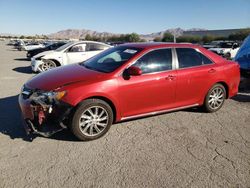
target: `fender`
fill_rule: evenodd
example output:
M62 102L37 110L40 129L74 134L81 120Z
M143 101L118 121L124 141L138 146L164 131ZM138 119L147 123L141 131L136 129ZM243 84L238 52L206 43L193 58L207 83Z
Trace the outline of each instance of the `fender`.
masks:
M119 106L119 102L111 95L105 93L99 92L92 92L94 93L90 93L87 95L82 96L78 98L74 101L73 106L75 106L75 107L83 101L90 98L103 98L104 100L107 99L106 101L108 102L109 100L113 105L113 106L115 109L116 113L115 122L117 122L121 120L121 114Z

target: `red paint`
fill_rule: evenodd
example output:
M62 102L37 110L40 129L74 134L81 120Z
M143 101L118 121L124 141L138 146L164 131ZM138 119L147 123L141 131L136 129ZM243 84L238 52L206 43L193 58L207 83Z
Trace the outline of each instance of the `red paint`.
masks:
M74 106L85 99L93 97L102 97L112 102L116 110L116 121L120 121L122 117L137 115L147 113L196 104L202 105L207 92L215 83L222 82L228 87L229 98L237 94L240 77L239 67L235 62L230 62L215 54L199 46L188 44L167 44L151 43L143 44L125 44L129 47L139 47L145 49L112 73L103 73L87 69L80 65L76 64L55 69L38 75L26 83L27 87L34 88L38 88L44 90L67 90L67 95L61 100ZM123 71L138 57L150 50L160 48L174 48L179 47L196 48L212 60L215 64L184 69L168 71L158 73L134 76L131 76L130 79L125 79L122 75ZM140 70L133 70L138 74Z

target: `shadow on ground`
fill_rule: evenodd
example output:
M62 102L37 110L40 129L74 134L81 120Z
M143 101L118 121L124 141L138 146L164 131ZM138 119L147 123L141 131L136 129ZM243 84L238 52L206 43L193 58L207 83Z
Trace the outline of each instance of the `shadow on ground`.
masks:
M234 100L240 102L250 102L250 92L248 93L244 93L246 92L242 93L241 92L239 93L235 96L232 98Z
M1 124L0 125L0 133L7 135L12 139L19 138L24 138L27 136L26 135L22 126L21 121L21 115L17 100L18 100L18 95L10 97L0 99L0 109L1 113L0 116L0 120Z
M33 73L31 67L30 66L26 66L24 67L17 67L11 70L21 73L32 74Z
M17 58L13 60L17 61L31 61L29 59L25 58Z
M232 99L239 102L250 102L250 79L246 79L242 82L241 83L239 87L239 92L236 96L235 95Z

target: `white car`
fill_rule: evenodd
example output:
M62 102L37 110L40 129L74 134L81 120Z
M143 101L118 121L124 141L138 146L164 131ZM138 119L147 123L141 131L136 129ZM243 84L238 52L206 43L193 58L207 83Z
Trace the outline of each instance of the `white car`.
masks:
M23 48L25 51L28 51L40 48L44 48L46 46L43 44L27 44L29 45L24 45Z
M236 55L240 47L239 43L230 41L224 41L219 43L215 46L217 47L209 48L210 51L217 53L217 54L222 56L228 59L233 59Z
M90 58L111 47L112 46L103 43L90 41L82 41L80 42L70 42L62 46L54 51L48 51L38 54L31 59L31 66L33 71L36 72L43 72L56 67L70 64L75 63L79 63L85 61Z

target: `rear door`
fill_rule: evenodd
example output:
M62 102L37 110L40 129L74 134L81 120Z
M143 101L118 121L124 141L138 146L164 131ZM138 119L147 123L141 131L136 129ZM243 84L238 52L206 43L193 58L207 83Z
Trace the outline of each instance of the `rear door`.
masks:
M126 79L122 76L119 77L119 96L122 112L122 116L126 118L126 117L135 116L141 114L153 112L163 110L169 108L173 108L175 105L175 100L176 72L177 71L173 70L172 51L171 49L158 49L147 53L137 60L133 65L134 66L139 67L142 71L142 75L138 76L132 76L128 79Z
M176 102L178 106L185 106L197 104L201 100L205 97L206 93L211 86L215 79L216 75L217 69L214 63L208 58L197 50L192 48L176 48L177 58L177 67L176 98Z
M87 58L86 48L86 44L84 43L80 43L82 44L77 44L72 46L72 47L68 49L68 51L64 53L64 62L66 62L66 64L79 63L85 61Z

